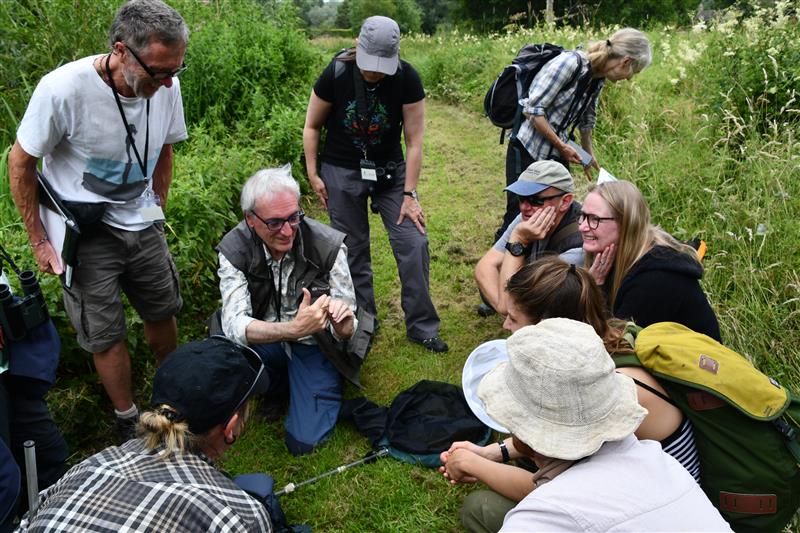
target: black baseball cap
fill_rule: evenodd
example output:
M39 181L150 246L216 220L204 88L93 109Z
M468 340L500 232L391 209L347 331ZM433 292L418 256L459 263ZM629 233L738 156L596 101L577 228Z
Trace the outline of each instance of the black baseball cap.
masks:
M184 344L171 353L156 371L153 383L153 391L150 405L153 409L165 403L176 411L181 419L187 421L191 432L197 435L205 433L217 425L226 423L235 412L253 395L266 393L269 385L269 380L261 358L252 349L220 336L214 336L207 339Z

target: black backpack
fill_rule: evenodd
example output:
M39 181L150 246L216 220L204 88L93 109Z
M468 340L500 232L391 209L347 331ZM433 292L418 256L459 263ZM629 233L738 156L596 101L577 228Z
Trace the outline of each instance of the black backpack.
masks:
M518 102L522 98L526 97L532 80L545 64L565 51L563 47L547 43L525 45L517 54L510 65L504 68L490 87L484 98L484 108L485 114L495 126L502 128L500 138L502 145L506 130L511 129L511 138L515 137L520 127L522 119L522 109ZM563 131L569 124L574 106L580 98L576 98L565 117L565 121L556 130L557 135ZM580 70L576 70L566 86L571 86L575 82ZM591 78L584 81L584 89L578 93L583 94L588 86ZM582 110L575 116L580 116Z
M467 440L479 445L487 444L491 436L491 429L486 426L473 414L460 387L443 382L423 380L398 395L388 408L379 406L363 397L343 401L340 419L352 421L359 432L368 438L375 449L387 448L390 456L410 463L432 468L442 466L438 455L454 442Z

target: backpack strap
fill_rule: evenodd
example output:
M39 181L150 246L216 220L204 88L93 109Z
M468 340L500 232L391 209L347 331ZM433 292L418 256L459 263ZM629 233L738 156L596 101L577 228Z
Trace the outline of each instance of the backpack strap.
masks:
M654 388L640 381L635 378L631 377L631 378L635 383L638 386L654 394L661 399L666 402L679 409L680 411L680 408L670 397L666 395Z
M563 227L559 230L550 238L548 246L554 250L558 249L558 245L564 240L573 234L579 231L579 225L575 220L573 222Z

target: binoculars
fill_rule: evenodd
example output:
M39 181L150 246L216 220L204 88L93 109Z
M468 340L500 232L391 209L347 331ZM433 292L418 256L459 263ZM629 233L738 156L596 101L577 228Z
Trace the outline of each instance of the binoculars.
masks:
M15 298L8 285L0 284L0 324L6 337L11 340L21 340L29 330L41 325L49 320L49 313L34 271L27 270L18 273L23 296L19 298Z

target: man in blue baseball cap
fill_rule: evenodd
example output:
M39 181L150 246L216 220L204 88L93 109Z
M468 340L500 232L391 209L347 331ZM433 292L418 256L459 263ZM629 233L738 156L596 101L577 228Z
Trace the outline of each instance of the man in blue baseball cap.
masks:
M569 263L579 265L583 263L582 239L578 229L578 220L581 205L574 199L574 181L568 169L556 161L545 160L532 163L506 190L516 195L519 202L520 213L509 225L505 232L476 265L475 276L484 301L478 308L478 313L485 317L497 311L506 315L505 285L509 277L527 262L531 262L546 254L556 254Z

